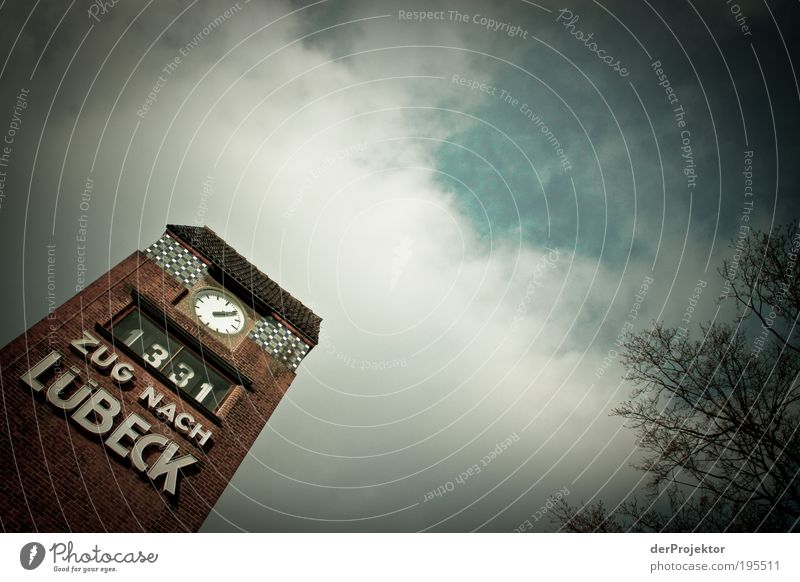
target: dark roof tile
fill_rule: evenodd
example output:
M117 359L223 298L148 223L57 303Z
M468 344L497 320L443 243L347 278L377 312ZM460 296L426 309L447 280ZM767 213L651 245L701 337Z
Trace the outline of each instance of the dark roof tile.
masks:
M318 342L321 318L248 261L207 226L201 227L178 225L167 225L167 229L219 268L226 276L230 277L283 318L315 342Z

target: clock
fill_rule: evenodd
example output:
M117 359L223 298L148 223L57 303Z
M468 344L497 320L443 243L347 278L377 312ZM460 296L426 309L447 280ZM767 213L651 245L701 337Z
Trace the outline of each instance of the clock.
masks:
M194 295L192 300L194 311L199 321L212 330L218 333L232 335L244 330L246 319L245 311L237 299L223 290L215 288L207 288L197 291Z

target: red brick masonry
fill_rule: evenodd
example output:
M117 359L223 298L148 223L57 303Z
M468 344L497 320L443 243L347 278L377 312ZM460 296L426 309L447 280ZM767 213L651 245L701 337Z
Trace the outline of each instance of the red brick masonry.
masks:
M231 351L172 305L187 291L141 252L137 251L0 351L0 401L0 525L4 531L100 531L163 532L198 531L296 375L247 338ZM105 325L113 316L132 304L134 289L164 312L171 320L254 382L250 389L236 385L217 412L217 419L185 400L139 365L136 359L118 349L119 360L133 364L133 380L120 385L108 374L89 363L69 344L88 331L110 348L111 342L95 331L95 324ZM45 391L55 378L41 377L46 389L36 393L20 377L54 349L62 354L61 372L75 365L80 369L79 385L91 379L121 402L122 407L113 427L134 412L153 425L149 432L162 434L180 446L178 455L193 454L199 461L179 479L177 496L162 492L164 476L153 481L131 466L131 454L122 459L102 443L108 437L87 433L63 411L46 401ZM204 448L158 418L137 398L149 384L164 395L165 400L177 403L178 412L185 411L213 432L213 445ZM154 445L144 459L152 464L160 453Z

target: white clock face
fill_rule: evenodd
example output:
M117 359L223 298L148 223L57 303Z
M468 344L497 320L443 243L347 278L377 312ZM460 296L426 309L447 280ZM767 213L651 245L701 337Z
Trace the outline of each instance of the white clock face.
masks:
M209 328L216 332L226 334L235 334L242 330L245 324L245 313L238 301L224 291L216 289L205 289L196 293L193 298L194 310L199 320Z

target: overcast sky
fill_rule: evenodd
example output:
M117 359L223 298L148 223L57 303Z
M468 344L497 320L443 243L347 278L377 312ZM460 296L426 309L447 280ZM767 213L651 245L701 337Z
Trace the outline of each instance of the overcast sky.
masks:
M0 289L3 345L46 314L47 244L56 246L58 303L72 297L79 276L76 235L86 214L88 281L159 237L167 223L206 224L324 319L320 345L305 359L293 384L203 528L209 531L511 531L560 493L576 504L601 498L612 507L641 488L641 475L628 467L637 454L632 432L609 412L631 393L613 344L622 330L645 331L656 320L682 326L696 285L703 289L688 322L694 336L701 322L731 318L717 271L752 199L748 225L768 230L797 216L798 107L796 2L625 2L468 2L136 2L99 3L12 0L0 2L0 132L11 138L0 208L5 283ZM745 170L750 162L754 197L745 197ZM556 529L546 515L534 524L539 532Z

